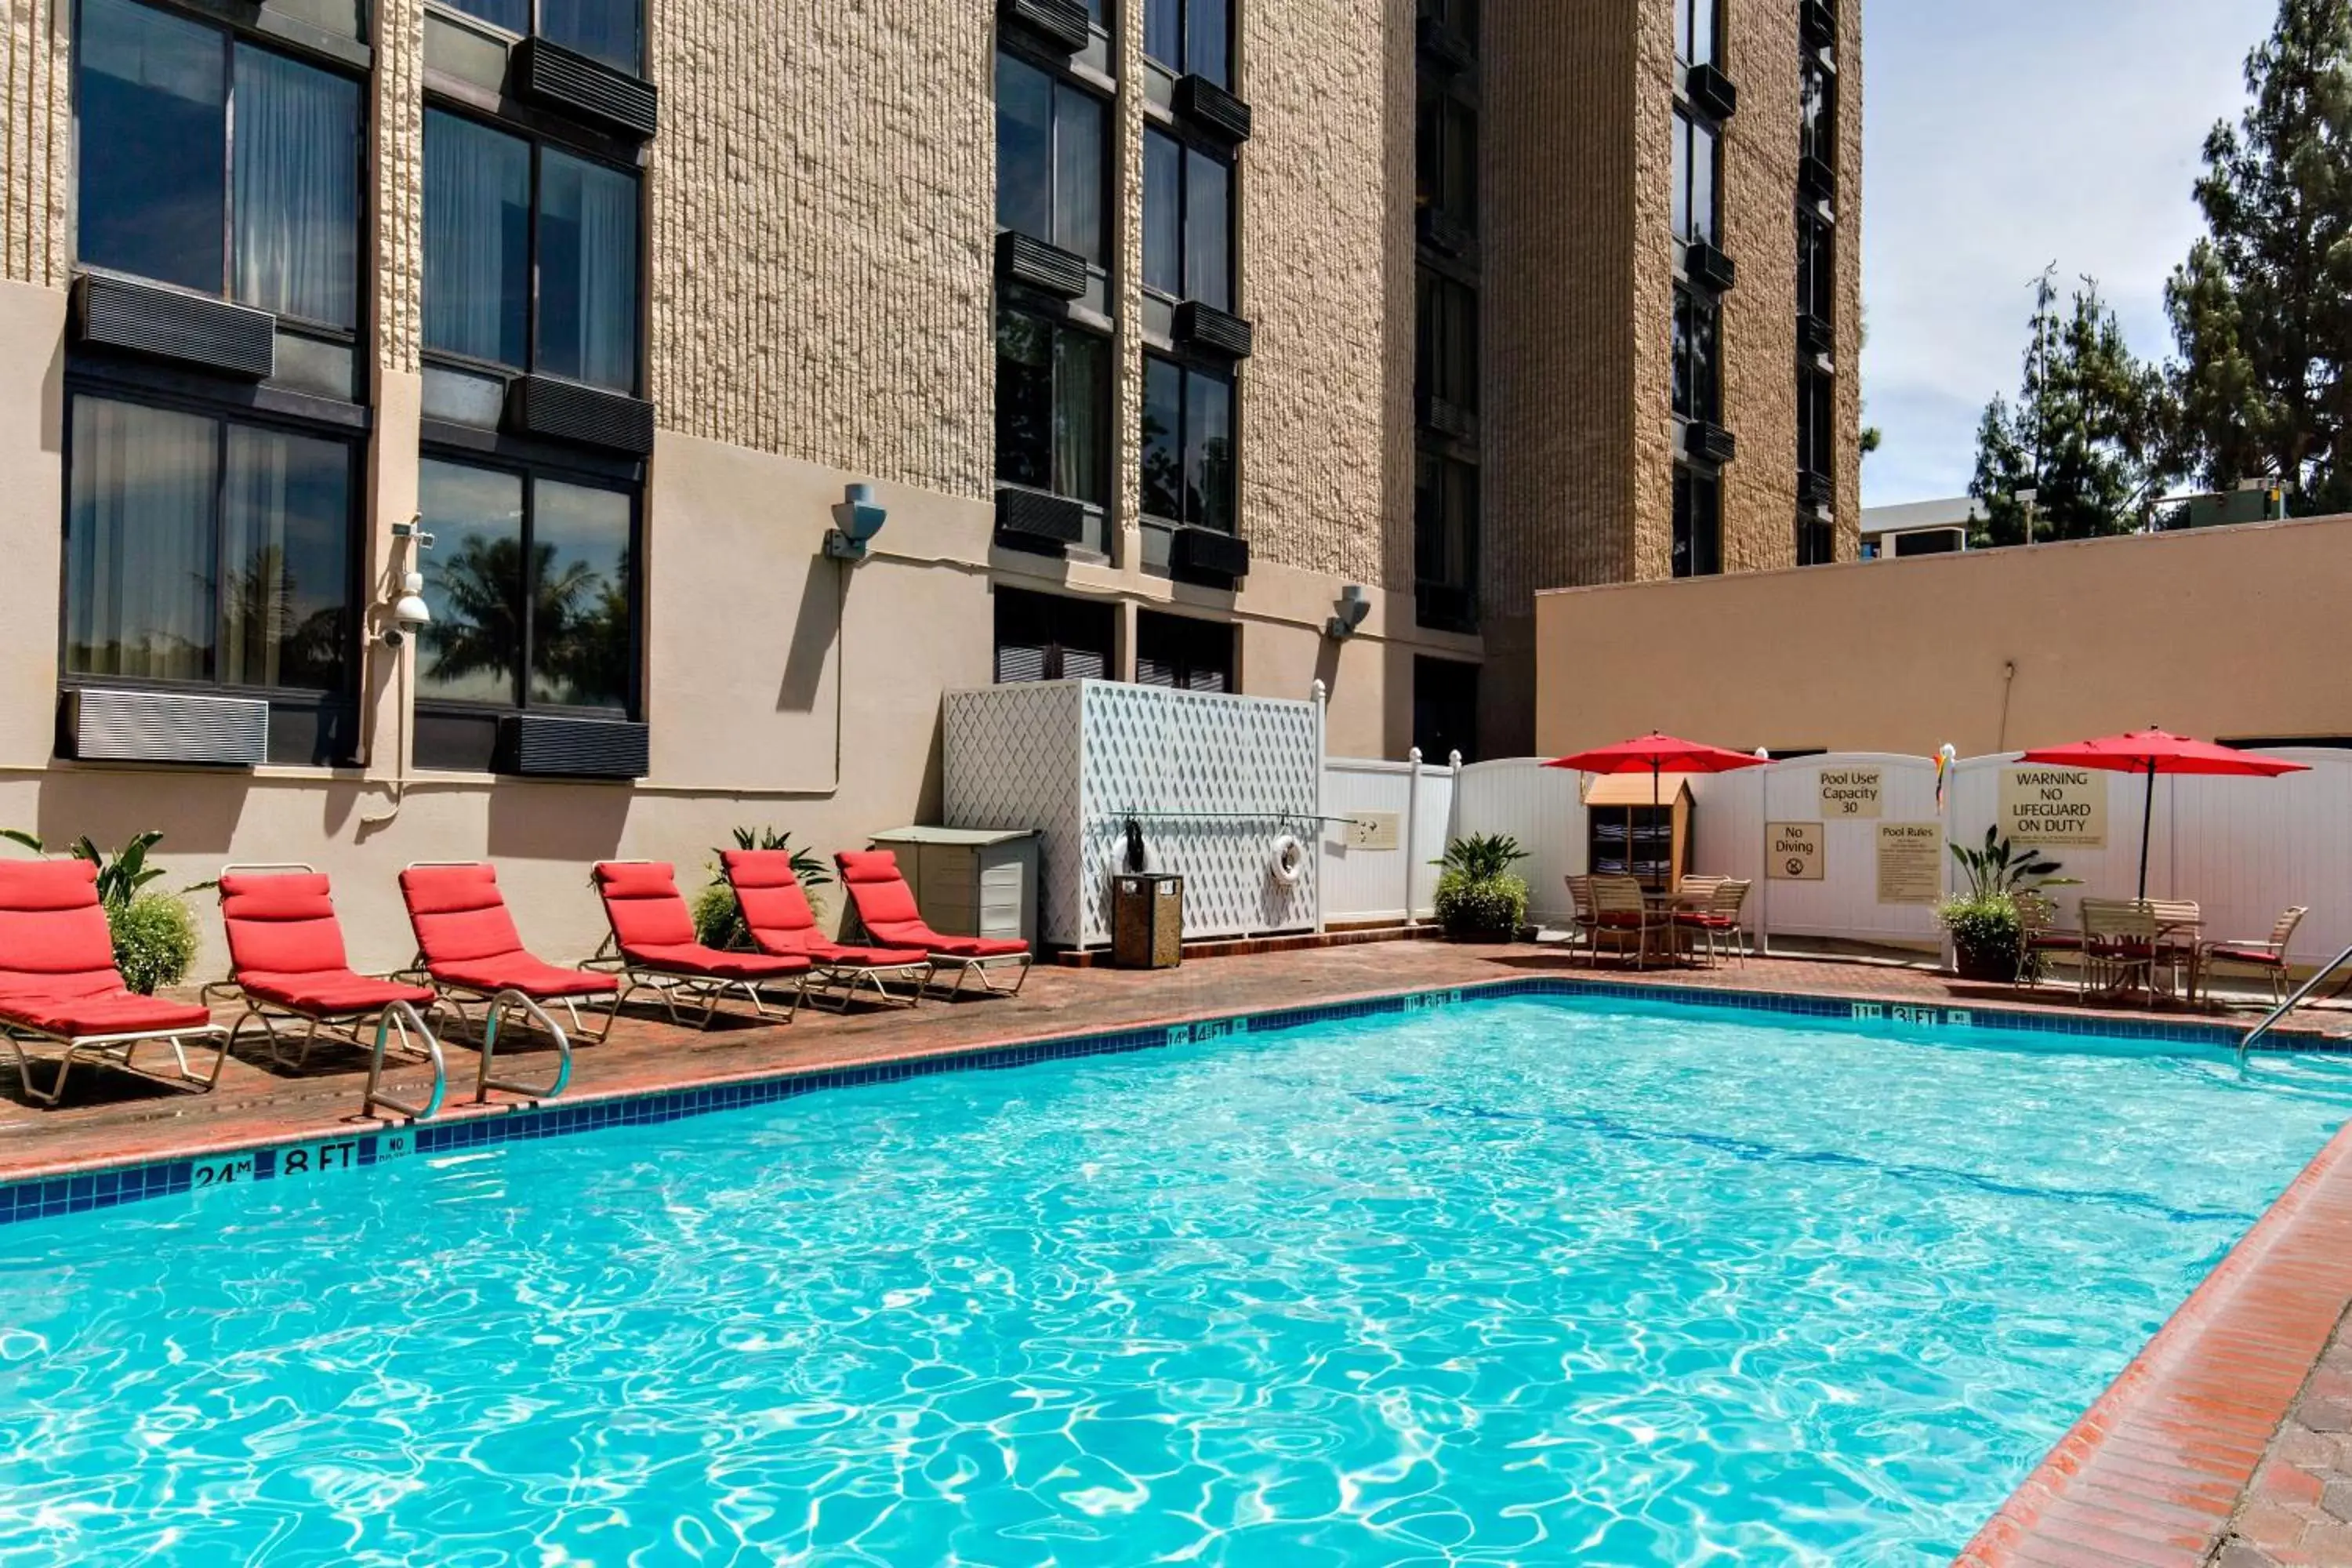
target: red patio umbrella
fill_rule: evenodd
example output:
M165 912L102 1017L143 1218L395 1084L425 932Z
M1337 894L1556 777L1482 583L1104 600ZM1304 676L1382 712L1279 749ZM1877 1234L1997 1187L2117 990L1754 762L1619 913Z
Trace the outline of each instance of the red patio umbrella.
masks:
M2024 752L2021 762L2039 765L2091 769L2145 774L2147 780L2137 897L2145 900L2155 778L2158 773L2268 777L2308 770L2307 765L2184 738L2153 728L2145 731Z
M1663 773L1717 774L1766 764L1769 759L1653 732L1649 735L1547 762L1547 767L1604 774L1637 773L1647 770L1653 776L1653 811L1661 806L1659 779Z

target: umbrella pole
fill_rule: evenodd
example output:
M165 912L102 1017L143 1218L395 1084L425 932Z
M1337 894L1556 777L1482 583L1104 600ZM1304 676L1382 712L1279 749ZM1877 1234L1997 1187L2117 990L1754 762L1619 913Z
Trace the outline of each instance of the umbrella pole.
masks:
M1661 763L1654 756L1653 770L1653 832L1656 831L1656 819L1661 805L1660 794L1660 778ZM1669 861L1671 859L1673 837L1670 829L1667 837ZM1664 891L1663 881L1654 882L1653 891ZM1654 866L1658 863L1654 860Z
M2151 759L2147 765L2147 790L2143 826L2143 842L2139 864L2138 900L2143 902L2147 900L2149 845L2152 829L2153 795L2157 773L2156 763Z

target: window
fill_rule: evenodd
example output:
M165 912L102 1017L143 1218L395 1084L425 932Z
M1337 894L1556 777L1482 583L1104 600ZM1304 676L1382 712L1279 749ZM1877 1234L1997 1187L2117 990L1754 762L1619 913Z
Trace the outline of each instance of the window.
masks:
M1142 510L1156 517L1231 533L1235 531L1234 385L1229 377L1146 354L1142 421Z
M1426 268L1419 274L1417 383L1421 396L1442 400L1465 412L1475 413L1478 406L1478 296L1473 289Z
M1670 220L1675 239L1685 243L1714 243L1717 236L1717 132L1679 110L1675 112Z
M1811 363L1802 363L1799 369L1798 424L1799 468L1801 472L1831 477L1836 473L1835 433L1836 422L1834 381Z
M1422 0L1419 12L1456 33L1475 50L1480 35L1480 0Z
M1798 213L1799 310L1829 323L1836 321L1836 279L1833 227L1810 206L1801 206Z
M1675 0L1676 60L1687 67L1716 64L1719 50L1719 0Z
M1109 678L1113 669L1117 611L1110 604L999 587L994 592L995 645L995 681L1001 684L1051 680Z
M996 331L996 479L1099 505L1108 503L1106 446L1109 387L1109 342L1097 333L999 304Z
M1477 116L1473 109L1426 78L1422 83L1417 126L1417 204L1431 208L1466 229L1475 230L1477 220Z
M635 501L632 492L598 484L428 456L420 466L420 507L424 526L436 540L421 564L433 623L420 632L415 679L418 701L568 710L626 716L635 707Z
M642 0L441 0L456 9L518 35L533 34L632 75L642 75Z
M427 351L574 380L633 396L640 380L640 186L636 175L437 110L425 116L424 338Z
M1480 513L1479 470L1476 466L1425 451L1416 460L1415 542L1418 618L1421 625L1459 631L1476 629Z
M1196 300L1222 310L1233 310L1233 171L1230 163L1182 143L1157 129L1146 129L1142 262L1146 287L1172 299Z
M1721 573L1722 487L1717 474L1678 464L1675 472L1673 503L1673 575L1677 578L1717 575Z
M1147 612L1138 613L1136 679L1139 684L1224 693L1234 689L1234 630L1226 623Z
M1145 0L1145 56L1177 75L1196 74L1229 91L1234 85L1231 0Z
M1418 656L1414 661L1413 715L1413 742L1429 763L1443 763L1457 751L1466 763L1477 760L1476 745L1479 668L1473 664Z
M354 574L355 448L346 441L89 395L72 398L65 572L64 668L70 676L340 693L345 689L357 620Z
M1837 165L1834 79L1818 57L1807 57L1801 65L1801 155L1816 158L1832 169Z
M77 253L80 261L237 301L346 335L358 327L362 89L356 81L233 38L221 29L128 0L83 0L78 56L79 175Z
M1101 268L1107 263L1106 170L1108 111L1103 99L1013 55L999 53L996 65L998 178L997 225L1044 240Z
M1833 563L1836 559L1834 524L1811 517L1801 517L1798 525L1798 564L1801 567Z
M1720 413L1720 364L1719 305L1692 289L1678 288L1675 292L1671 357L1673 368L1673 411L1678 417L1696 422L1718 423Z

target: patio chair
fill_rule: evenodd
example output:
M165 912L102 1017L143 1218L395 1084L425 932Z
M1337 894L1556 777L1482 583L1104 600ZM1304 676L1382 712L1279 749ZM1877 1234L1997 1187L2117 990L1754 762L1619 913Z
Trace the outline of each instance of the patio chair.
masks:
M937 972L954 972L957 980L947 994L951 1000L974 980L987 995L1018 996L1034 959L1028 943L1013 940L945 935L933 931L921 917L916 899L900 872L892 850L843 851L835 857L846 891L864 931L876 941L898 948L924 952ZM1016 977L1008 988L991 979L992 970L1013 967Z
M1672 918L1678 931L1690 941L1703 940L1710 966L1717 963L1717 941L1722 942L1745 967L1747 953L1741 914L1746 899L1752 888L1751 880L1725 878L1685 879L1685 891L1695 879L1713 883L1707 890L1707 902L1700 908L1676 910Z
M791 984L783 1021L793 1022L813 965L807 959L723 952L698 941L691 912L677 887L671 864L643 861L611 861L596 864L593 874L612 932L595 962L615 968L624 982L621 1002L645 990L659 995L674 1023L684 1024L677 1004L681 994L702 1000L703 1009L694 1026L707 1029L729 994L741 994L761 1018L772 1017L762 993Z
M2200 970L2209 976L2216 963L2253 971L2268 980L2275 1005L2285 1002L2289 975L2287 947L2297 927L2309 911L2305 906L2288 908L2277 920L2267 941L2226 941L2203 943L2199 950Z
M2021 919L2021 931L2016 984L2026 987L2039 986L2042 976L2041 957L2060 952L2075 954L2079 963L2084 942L2080 932L2058 927L2059 913L2053 901L2041 892L2022 891L2013 897Z
M2198 934L2201 927L2201 909L2194 900L2138 900L2157 924L2157 945L2154 964L2168 976L2168 990L2179 994L2185 981L2185 994L2193 1000L2198 984L2200 944Z
M1586 943L1597 919L1592 900L1591 877L1571 875L1564 878L1570 895L1574 914L1574 922L1570 938L1570 948Z
M1671 942L1673 932L1672 921L1645 903L1638 879L1623 876L1599 876L1590 880L1595 918L1590 928L1590 941L1596 968L1602 941L1613 946L1621 962L1629 951L1634 953L1636 968L1646 967L1653 936Z
M13 1051L26 1095L44 1106L58 1105L76 1058L106 1060L141 1076L207 1092L215 1086L227 1055L228 1034L213 1021L207 1007L132 994L116 964L109 924L96 890L96 866L79 859L0 862L0 1036ZM28 1041L63 1048L55 1079L47 1093L37 1087L25 1047ZM149 1072L132 1062L137 1047L151 1041L169 1047L177 1064L177 1079ZM203 1042L215 1052L209 1074L200 1077L190 1069L185 1051L191 1042Z
M814 966L811 978L820 986L837 989L844 1010L864 989L884 1005L917 1006L934 968L928 953L916 948L845 946L825 937L800 882L790 850L731 850L721 852L722 869L737 898L745 926L756 949L771 955L806 958ZM893 981L907 984L903 997L889 988Z
M422 1121L437 1114L446 1089L446 1071L438 1039L419 1009L434 1007L436 995L429 988L358 973L351 968L328 878L306 865L227 867L218 883L231 962L230 986L245 1005L230 1033L231 1049L248 1025L259 1025L275 1062L302 1071L320 1037L371 1051L363 1111L373 1116L378 1105ZM385 1052L395 1035L405 1050L431 1063L436 1080L429 1100L413 1105L380 1092ZM286 1037L300 1029L292 1062L286 1060Z
M2147 907L2137 900L2084 899L2080 901L2083 961L2081 995L2117 995L2138 985L2153 991L2158 932L2157 921Z

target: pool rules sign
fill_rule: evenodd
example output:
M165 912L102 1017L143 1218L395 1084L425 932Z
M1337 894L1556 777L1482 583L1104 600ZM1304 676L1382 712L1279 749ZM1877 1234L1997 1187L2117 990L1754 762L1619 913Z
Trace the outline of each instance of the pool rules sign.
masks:
M2106 844L2108 774L2101 771L2029 765L2005 767L2001 773L1999 824L2001 836L2020 846L2067 846L2102 847Z

